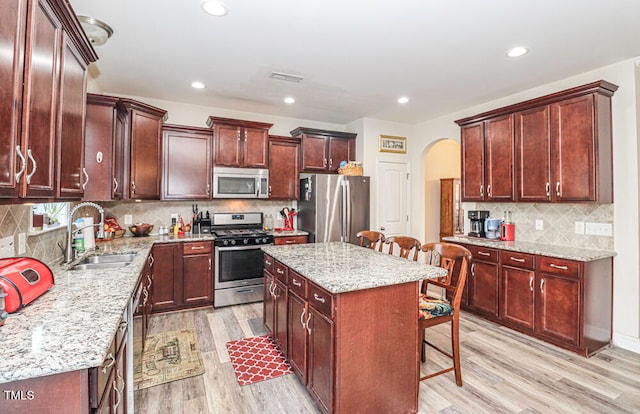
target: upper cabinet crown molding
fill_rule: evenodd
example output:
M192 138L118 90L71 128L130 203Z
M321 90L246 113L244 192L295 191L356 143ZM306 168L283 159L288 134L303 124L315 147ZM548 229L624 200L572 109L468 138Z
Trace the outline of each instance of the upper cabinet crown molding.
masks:
M86 64L97 61L98 60L98 56L90 41L86 35L69 2L65 0L48 0L48 2L61 23L64 30L70 35L70 39L77 49L80 55L84 60Z
M142 102L126 98L118 98L118 104L125 110L137 110L142 111L150 115L159 117L163 121L167 121L167 111Z
M208 127L212 128L216 124L228 125L246 128L269 129L274 125L270 123L257 122L253 121L241 120L226 118L219 117L209 116L206 123Z
M334 131L319 129L304 127L298 127L289 132L293 137L300 136L304 134L313 135L317 135L330 137L334 137L346 139L354 139L357 137L357 133L346 132L338 131Z
M595 93L608 97L612 97L617 90L618 86L610 82L603 80L598 81L576 87L518 103L485 112L472 116L456 120L455 123L461 126L512 113L529 109L535 107L551 104L563 100L590 94Z

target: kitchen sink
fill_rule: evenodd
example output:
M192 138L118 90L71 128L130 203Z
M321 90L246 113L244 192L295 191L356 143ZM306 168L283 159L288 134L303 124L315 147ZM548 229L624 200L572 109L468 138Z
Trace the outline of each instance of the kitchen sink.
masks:
M71 267L72 270L87 270L94 269L115 268L124 267L130 265L136 256L136 253L130 254L119 254L95 256L90 256L85 258L77 264Z

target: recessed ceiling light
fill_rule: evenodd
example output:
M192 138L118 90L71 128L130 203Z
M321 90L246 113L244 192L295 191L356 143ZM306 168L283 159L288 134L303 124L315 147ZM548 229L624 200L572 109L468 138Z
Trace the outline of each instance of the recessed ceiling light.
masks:
M407 97L402 97L398 98L397 102L401 104L405 104L409 102L409 98Z
M292 97L286 97L284 100L284 102L288 104L292 104L295 103L295 99Z
M526 47L518 46L513 48L512 48L507 51L507 56L510 57L518 57L528 53L528 49Z
M201 82L197 81L195 81L191 83L191 86L196 89L203 89L207 86Z
M201 5L202 9L207 13L214 16L219 17L226 16L229 11L226 6L222 1L218 0L205 0Z

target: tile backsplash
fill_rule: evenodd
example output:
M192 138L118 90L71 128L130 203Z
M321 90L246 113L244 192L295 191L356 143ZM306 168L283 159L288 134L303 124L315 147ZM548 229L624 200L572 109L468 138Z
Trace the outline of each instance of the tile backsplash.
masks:
M590 249L614 251L614 236L600 236L575 233L575 222L581 222L606 223L613 224L613 204L559 204L529 203L476 203L475 207L470 210L489 210L491 218L502 218L505 211L511 211L516 230L516 240L577 247ZM543 220L543 230L536 230L535 224L536 220Z
M297 208L297 202L293 201L242 200L211 200L194 202L188 201L172 201L112 202L99 203L104 207L106 214L116 217L120 225L125 229L124 216L128 214L132 215L132 223L138 223L143 222L153 224L155 233L160 225L171 225L171 214L180 214L187 223L193 218L192 205L197 204L199 210L205 214L208 210L211 214L216 213L241 212L260 212L273 215L275 227L283 227L283 222L279 213L284 207ZM295 219L293 224L297 226Z
M23 256L33 257L42 261L48 264L52 264L61 260L63 256L63 252L60 246L64 246L65 240L65 234L64 227L40 234L26 237L26 250ZM14 251L17 256L18 235L21 233L27 234L29 228L31 207L30 205L0 205L0 238L14 236Z

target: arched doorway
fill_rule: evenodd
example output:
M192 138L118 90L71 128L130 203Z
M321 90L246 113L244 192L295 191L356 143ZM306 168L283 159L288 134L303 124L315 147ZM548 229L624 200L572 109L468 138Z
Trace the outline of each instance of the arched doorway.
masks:
M448 138L444 138L434 142L432 145L427 148L423 154L422 161L424 174L425 192L425 235L424 242L439 242L440 197L440 178L459 178L461 169L460 162L460 145L457 141Z

